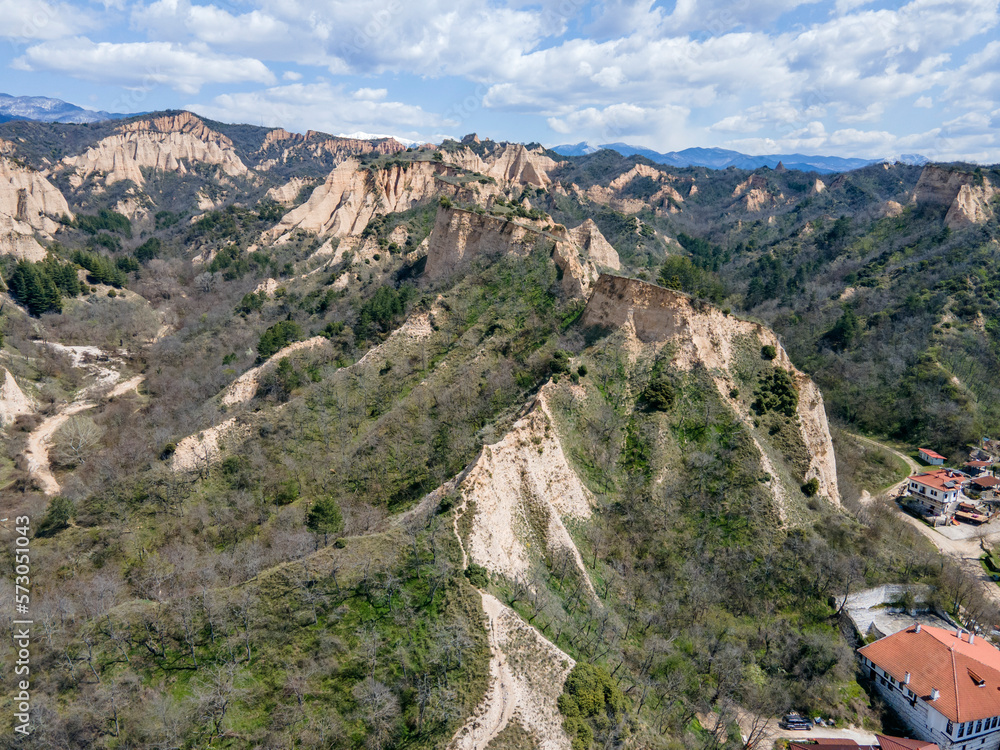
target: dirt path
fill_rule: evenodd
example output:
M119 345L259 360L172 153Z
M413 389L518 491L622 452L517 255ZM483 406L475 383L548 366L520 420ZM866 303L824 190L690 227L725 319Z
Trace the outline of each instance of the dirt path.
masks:
M491 656L489 667L490 679L487 692L477 709L456 734L449 746L455 750L484 750L494 738L498 736L513 718L517 700L518 687L511 669L501 647L499 632L499 622L505 608L495 597L480 591L484 611L488 619L488 637Z
M73 415L96 406L94 402L84 401L78 401L67 405L58 413L45 419L28 437L25 455L27 462L27 471L38 483L45 494L51 496L57 494L60 490L60 486L52 473L49 457L49 449L52 438L58 429Z
M983 552L977 539L952 539L945 536L918 519L900 510L899 515L907 523L928 539L939 551L955 560L973 578L981 581L985 595L996 604L1000 606L1000 590L983 568L979 559ZM910 457L884 444L869 438L852 433L847 433L854 439L885 450L902 459L913 473L923 472L923 467ZM884 494L895 496L906 484L909 479L904 479L886 490ZM862 495L862 502L871 501L871 496L866 490Z
M855 433L847 432L845 429L845 434L858 441L877 448L883 449L902 460L905 463L912 474L918 473L924 469L912 458L896 450L889 446L867 437ZM884 493L895 494L907 483L908 479L904 478L884 491ZM862 501L866 502L872 498L870 494L866 489L862 495Z
M117 357L111 357L96 346L68 346L52 342L41 342L47 346L69 356L73 367L85 369L94 376L94 383L78 392L75 399L60 409L58 413L47 418L28 435L25 454L28 473L40 486L46 496L59 494L61 487L52 473L49 452L53 436L71 416L96 406L97 402L90 399L99 394L105 399L115 398L137 388L145 378L141 374L121 383L121 372L114 365L124 365L124 361Z

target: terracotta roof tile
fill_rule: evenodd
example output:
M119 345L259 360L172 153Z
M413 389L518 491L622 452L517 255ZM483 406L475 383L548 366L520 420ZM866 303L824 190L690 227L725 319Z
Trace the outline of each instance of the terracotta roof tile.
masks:
M920 448L918 453L922 453L932 458L946 459L946 457L930 449Z
M911 675L910 683L906 687L931 704L939 712L953 721L964 722L1000 715L1000 651L978 636L971 645L968 641L968 634L957 637L956 632L924 625L918 632L912 627L881 639L860 649L860 653L902 683L908 671ZM940 692L938 700L931 702L930 694L934 688Z
M940 469L932 471L912 475L909 479L929 487L942 491L952 491L959 488L962 482L967 481L968 476L953 469ZM945 486L949 483L954 483L951 487Z
M939 750L938 745L921 740L893 737L877 734L876 736L881 750Z

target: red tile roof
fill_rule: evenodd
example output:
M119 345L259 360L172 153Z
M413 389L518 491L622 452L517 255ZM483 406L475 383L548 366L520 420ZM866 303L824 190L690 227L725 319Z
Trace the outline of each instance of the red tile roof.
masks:
M937 744L919 740L904 738L891 737L878 734L876 736L881 750L940 750Z
M960 484L968 479L967 476L952 469L937 469L937 470L916 474L910 477L911 480L940 491L947 492L959 488ZM955 486L949 487L945 486L948 482L953 482Z
M932 458L946 459L946 457L930 449L920 448L918 453L922 453Z
M1000 479L995 477L987 476L985 477L979 477L971 479L970 483L983 487L992 488L1000 485Z
M983 468L991 466L993 462L989 461L970 460L963 465L967 467L978 468Z
M957 638L956 631L923 625L918 633L911 627L861 648L860 653L898 681L903 682L908 671L911 675L909 689L929 703L940 713L955 722L965 722L1000 715L1000 651L978 636L970 645L967 632ZM931 702L930 696L933 688L940 692L938 700Z

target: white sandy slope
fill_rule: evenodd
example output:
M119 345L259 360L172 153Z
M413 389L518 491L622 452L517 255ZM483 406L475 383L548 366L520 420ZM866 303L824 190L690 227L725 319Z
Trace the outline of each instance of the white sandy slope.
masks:
M221 398L222 405L231 406L249 401L253 398L258 388L261 376L275 369L282 358L288 357L296 352L328 346L329 342L325 337L317 336L306 340L293 343L283 348L260 365L245 372L225 389Z

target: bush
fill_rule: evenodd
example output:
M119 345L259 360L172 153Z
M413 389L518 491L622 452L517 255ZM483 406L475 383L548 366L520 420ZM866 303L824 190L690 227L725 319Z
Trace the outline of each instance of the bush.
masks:
M274 501L276 505L282 506L290 504L298 499L300 495L300 490L298 482L294 480L286 480L280 484L275 495Z
M138 261L145 263L157 257L161 249L161 243L158 238L152 237L137 247L132 253Z
M332 496L326 496L314 502L310 508L306 520L306 527L313 531L324 535L324 544L326 544L328 535L340 533L343 529L344 525L342 514L338 503Z
M102 208L97 215L88 215L78 214L76 220L76 226L88 234L95 235L102 230L119 234L131 239L132 233L131 222L127 217L119 213Z
M775 346L771 345L764 345L761 350L761 356L764 360L771 361L775 359L777 355L777 351Z
M279 351L290 343L301 340L303 336L302 328L294 321L286 320L269 327L261 336L258 343L258 360L263 361Z
M798 403L798 393L793 380L788 371L776 367L770 375L761 376L751 407L760 417L770 411L774 411L790 418L795 415Z
M488 585L489 581L488 572L486 568L471 561L465 571L465 575L471 584L477 588L482 589Z
M806 497L813 497L818 493L820 486L819 480L814 477L801 486L801 490Z
M603 734L616 725L619 717L625 715L626 701L623 693L605 669L586 663L578 663L567 677L563 692L558 699L558 707L564 718L563 725L571 739L573 750L589 750L597 733Z
M43 537L50 536L68 527L69 523L75 512L75 506L71 500L57 495L50 502L47 510L39 525L38 536Z
M652 381L641 394L641 397L649 407L657 411L667 411L671 409L676 399L676 392L672 383L665 378L661 377Z

